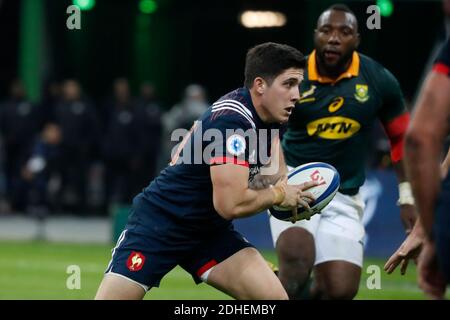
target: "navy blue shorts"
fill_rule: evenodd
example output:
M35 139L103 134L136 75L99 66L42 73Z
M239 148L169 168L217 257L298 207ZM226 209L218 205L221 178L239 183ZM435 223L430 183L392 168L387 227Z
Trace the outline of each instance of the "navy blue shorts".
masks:
M206 227L202 231L190 229L185 221L181 221L176 218L165 215L154 208L152 213L148 211L152 208L146 207L143 213L141 208L132 208L129 221L112 251L112 259L104 274L116 274L127 278L142 286L146 291L153 287L158 287L161 279L170 271L178 265L191 274L197 284L201 282L201 276L215 265L223 261L235 253L247 247L253 247L241 234L235 231L232 224L225 228L210 230Z
M437 254L439 267L446 279L447 283L450 283L450 173L443 183L440 195L437 202L434 228L433 228Z

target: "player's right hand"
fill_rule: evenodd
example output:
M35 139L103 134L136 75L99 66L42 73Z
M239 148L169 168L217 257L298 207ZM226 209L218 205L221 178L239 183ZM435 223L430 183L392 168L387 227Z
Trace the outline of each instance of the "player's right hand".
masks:
M300 206L304 207L307 211L311 211L309 204L315 200L315 198L312 193L305 191L311 188L318 185L318 181L309 181L304 183L300 185L287 185L287 177L284 179L279 181L280 185L281 183L286 191L284 201L279 205L283 207L291 208L295 210Z

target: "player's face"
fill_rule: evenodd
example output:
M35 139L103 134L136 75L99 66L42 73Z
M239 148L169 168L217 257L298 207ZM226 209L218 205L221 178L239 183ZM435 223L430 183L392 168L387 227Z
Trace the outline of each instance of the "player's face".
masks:
M271 122L282 123L287 122L294 108L295 104L300 99L299 89L299 85L303 78L303 69L291 68L286 70L275 78L270 86L268 84L262 96L262 104L270 118Z
M315 32L314 39L318 62L325 70L331 73L340 73L344 71L350 60L354 51L357 47L359 43L359 35L357 31L357 24L356 19L352 14L342 11L330 10L323 13L319 18Z

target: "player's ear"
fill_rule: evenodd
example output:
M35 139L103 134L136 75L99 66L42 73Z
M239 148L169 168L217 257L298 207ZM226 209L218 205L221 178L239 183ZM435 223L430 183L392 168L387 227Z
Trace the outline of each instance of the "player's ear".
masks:
M264 94L266 86L266 82L260 77L256 77L254 80L254 85L256 92L260 94Z

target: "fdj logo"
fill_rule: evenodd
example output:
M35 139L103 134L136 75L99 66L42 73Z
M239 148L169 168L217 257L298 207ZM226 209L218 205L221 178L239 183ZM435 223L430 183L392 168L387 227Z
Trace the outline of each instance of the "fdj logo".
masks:
M349 138L350 137L360 130L361 125L357 121L344 117L335 116L337 117L328 117L319 119L314 121L307 124L307 129L308 135L312 136L316 135L322 138L336 140Z
M310 176L310 177L312 181L316 181L320 184L317 185L322 185L326 184L326 183L325 179L321 176L318 170L315 170Z

